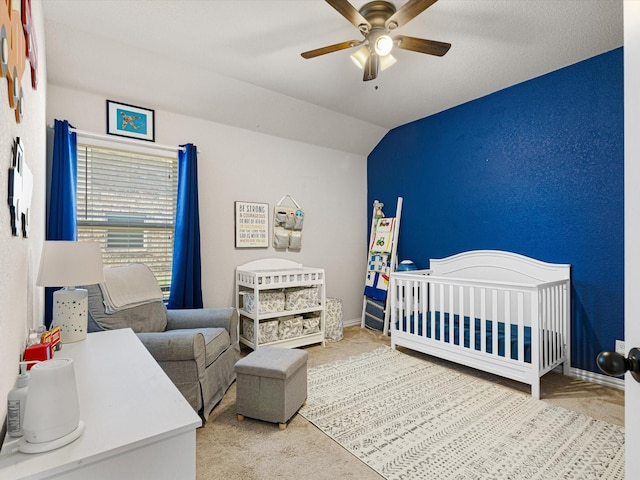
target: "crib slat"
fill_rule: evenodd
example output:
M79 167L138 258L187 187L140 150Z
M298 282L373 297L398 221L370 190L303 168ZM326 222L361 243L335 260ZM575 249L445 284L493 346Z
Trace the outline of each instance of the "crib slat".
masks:
M422 330L421 329L422 336L426 336L426 321L428 313L430 300L429 297L429 283L422 283L420 287L421 302L420 313L420 319Z
M406 331L408 332L415 331L415 324L416 320L411 309L412 299L411 297L412 293L412 285L410 281L406 281L404 285L404 292L405 296L404 301L405 305L404 306L406 318Z
M412 280L407 280L404 284L404 300L406 332L415 331L415 321L416 323L415 314L415 287L416 283Z
M416 280L411 283L411 291L409 300L411 301L411 317L413 321L413 329L409 331L416 333L417 336L418 332L418 326L420 322L420 281Z
M397 313L397 319L400 320L403 318L404 304L406 296L404 291L405 287L405 281L398 281L391 283L392 305ZM401 322L398 326L399 329L401 329ZM393 310L390 314L393 315Z
M558 357L566 359L567 357L567 352L565 349L565 342L568 339L565 337L566 331L566 323L565 310L567 307L566 285L558 285L558 294L559 298L558 305L558 343L559 348Z
M469 302L470 304L469 317L470 349L474 350L477 340L476 336L478 332L476 331L475 324L475 288L471 286L468 287L469 291Z
M539 334L541 338L540 342L542 350L540 351L541 359L541 367L545 368L550 364L552 352L552 342L551 338L552 326L552 321L551 310L552 306L551 289L544 287L539 292L540 302L539 304L540 316L543 320L543 326L539 329Z
M505 334L505 356L507 359L511 359L512 346L511 327L511 291L505 291L504 304L504 310L505 318L504 322Z
M487 334L486 329L486 322L487 318L486 309L486 289L481 287L480 292L480 349L483 353L487 353L486 342L486 338Z
M559 341L560 335L557 333L560 332L560 323L559 321L561 313L560 306L560 285L556 285L553 289L554 304L553 313L554 322L553 327L553 343L554 347L553 352L553 362L556 362L560 357L561 352L560 347Z
M570 298L570 282L567 280L563 286L562 295L562 312L561 316L563 324L562 327L562 357L565 359L564 364L564 369L565 373L568 373L570 365L571 354L570 337L570 307L571 303Z
M498 330L500 323L498 317L498 292L495 288L491 290L491 330L492 334L491 339L492 341L491 350L495 356L500 355L499 344L499 340Z
M517 358L518 362L524 362L524 348L525 344L524 327L524 296L523 292L519 291L517 293L517 323L518 327L517 331L518 345L518 354Z
M554 347L553 354L553 362L555 363L559 359L562 354L562 350L560 342L561 340L561 335L558 333L561 332L561 317L562 313L561 308L561 285L557 285L553 288L554 296L554 303L553 316L554 320L553 329L553 343Z
M559 332L561 332L561 286L557 285L554 289L555 300L554 313L554 342L555 348L554 353L554 357L553 361L555 362L559 359L562 354L562 349L560 341L562 336Z
M398 299L401 298L398 292L400 286L398 282L390 282L391 304L391 322L392 332L397 320L402 319L402 316L398 304ZM366 312L366 302L363 306L363 316ZM397 328L400 329L401 325L399 324Z
M411 286L411 303L410 312L413 323L412 328L412 332L417 335L419 333L420 313L420 302L421 298L420 291L420 282L414 281Z
M556 341L555 336L556 328L556 314L555 316L556 306L555 287L547 288L548 316L548 330L546 333L547 344L546 346L548 350L546 367L555 361L556 347Z
M449 284L447 289L449 294L448 309L449 314L448 315L448 321L449 329L448 342L455 345L455 330L454 326L455 316L453 311L454 297L454 286L451 284Z
M554 341L555 347L554 362L556 362L562 358L563 352L563 348L562 343L563 339L562 316L562 285L558 284L554 290L555 298L555 302L554 317L555 321L554 330Z
M410 327L410 314L408 302L409 286L409 281L402 281L401 286L399 292L402 296L398 303L401 310L401 314L400 318L403 319L403 323L402 331L409 331Z
M547 353L547 362L546 367L554 362L556 357L556 339L555 333L557 328L556 323L556 293L555 286L546 288L547 294L546 300L548 304L547 306L548 318L548 328L545 334Z
M540 302L539 307L540 316L542 325L539 327L540 345L541 350L539 350L540 354L540 358L541 368L546 368L549 363L549 355L550 351L548 337L550 329L549 321L550 317L549 307L550 309L549 294L548 289L542 288L539 293Z
M544 333L546 329L546 320L545 322L546 312L545 293L544 289L539 289L538 294L536 299L538 303L538 308L539 316L537 324L538 336L539 336L538 347L541 350L544 346ZM539 367L543 369L546 361L544 351L538 350L542 352L539 356ZM533 344L533 336L532 338L532 346ZM533 328L532 330L532 336L533 334Z
M405 304L406 294L406 281L399 282L398 290L398 294L402 296L399 298L397 303L398 307L399 321L399 328L405 332L408 328L408 320L407 313Z
M464 287L460 284L458 287L458 314L459 328L459 332L460 340L459 338L460 345L463 349L465 347L464 336L464 316L465 318L464 311Z
M438 295L439 302L437 310L438 311L437 315L439 316L439 321L437 325L438 329L438 334L436 335L434 331L434 337L440 340L441 342L444 341L444 328L445 316L444 293L444 284L438 284L438 289L439 297Z
M558 328L558 294L557 285L550 288L551 298L551 307L550 311L551 319L551 323L549 335L550 337L550 341L552 344L551 353L551 357L550 362L553 363L557 361L558 357L558 334L557 336Z
M542 330L540 327L540 317L543 316L540 306L540 293L539 289L531 293L530 292L531 302L530 318L532 323L531 326L531 347L530 351L531 357L531 366L532 370L531 375L536 379L534 383L537 383L539 388L539 373L542 367L544 354L541 354L540 349L543 348L543 335L541 335ZM534 385L532 382L532 396L534 392Z
M392 317L397 314L397 318L392 318L392 323L395 324L397 320L397 327L399 331L404 331L403 324L405 323L406 315L403 304L404 298L403 292L404 288L404 281L397 281L392 284Z
M436 283L429 283L429 314L427 319L427 323L428 329L426 327L424 331L425 336L430 336L426 333L431 331L431 338L435 338L435 313L438 309L437 305L435 305L436 299Z

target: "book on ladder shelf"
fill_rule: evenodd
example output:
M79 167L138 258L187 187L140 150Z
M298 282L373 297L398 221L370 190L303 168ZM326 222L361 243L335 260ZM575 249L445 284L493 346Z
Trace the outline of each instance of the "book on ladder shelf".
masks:
M396 270L397 264L397 247L403 197L398 197L395 217L385 217L383 210L384 204L376 200L374 201L369 243L369 246L361 322L361 327L366 327L382 331L387 336L389 331L389 311L387 307L387 294L390 273Z

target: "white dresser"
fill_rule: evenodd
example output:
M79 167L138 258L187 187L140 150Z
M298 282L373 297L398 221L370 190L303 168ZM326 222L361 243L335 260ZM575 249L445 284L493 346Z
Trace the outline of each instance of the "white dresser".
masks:
M83 436L63 448L40 454L26 454L14 451L16 444L6 443L0 453L0 479L39 479L62 478L66 480L130 478L141 479L195 479L195 464L196 428L201 425L201 420L131 330L125 329L89 334L85 341L64 345L55 358L72 358L74 362L81 413L80 418L86 425Z

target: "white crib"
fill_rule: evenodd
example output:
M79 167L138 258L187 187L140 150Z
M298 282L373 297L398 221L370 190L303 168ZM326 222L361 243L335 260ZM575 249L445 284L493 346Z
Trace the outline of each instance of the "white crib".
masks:
M531 385L532 397L540 399L540 377L561 364L566 375L570 367L570 264L551 264L513 253L493 250L476 250L462 253L442 259L430 259L430 270L422 270L392 273L389 287L390 301L391 347L401 346Z

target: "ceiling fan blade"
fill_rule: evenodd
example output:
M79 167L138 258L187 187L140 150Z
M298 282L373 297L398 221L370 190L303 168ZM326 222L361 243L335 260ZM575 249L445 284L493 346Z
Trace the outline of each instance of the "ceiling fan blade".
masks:
M442 56L446 54L451 47L450 43L441 42L406 36L399 35L394 37L394 41L396 42L398 48L437 56Z
M376 79L378 74L380 61L378 55L374 54L370 54L367 59L363 69L364 70L363 81L367 81Z
M390 17L389 17L385 23L386 30L392 30L401 27L435 3L438 0L410 0L405 4Z
M351 40L328 46L301 53L301 56L306 59L312 58L326 54L350 48L361 45L365 41L355 40Z
M366 34L371 28L371 24L361 15L359 11L346 0L324 0L330 5L352 24L364 34Z

